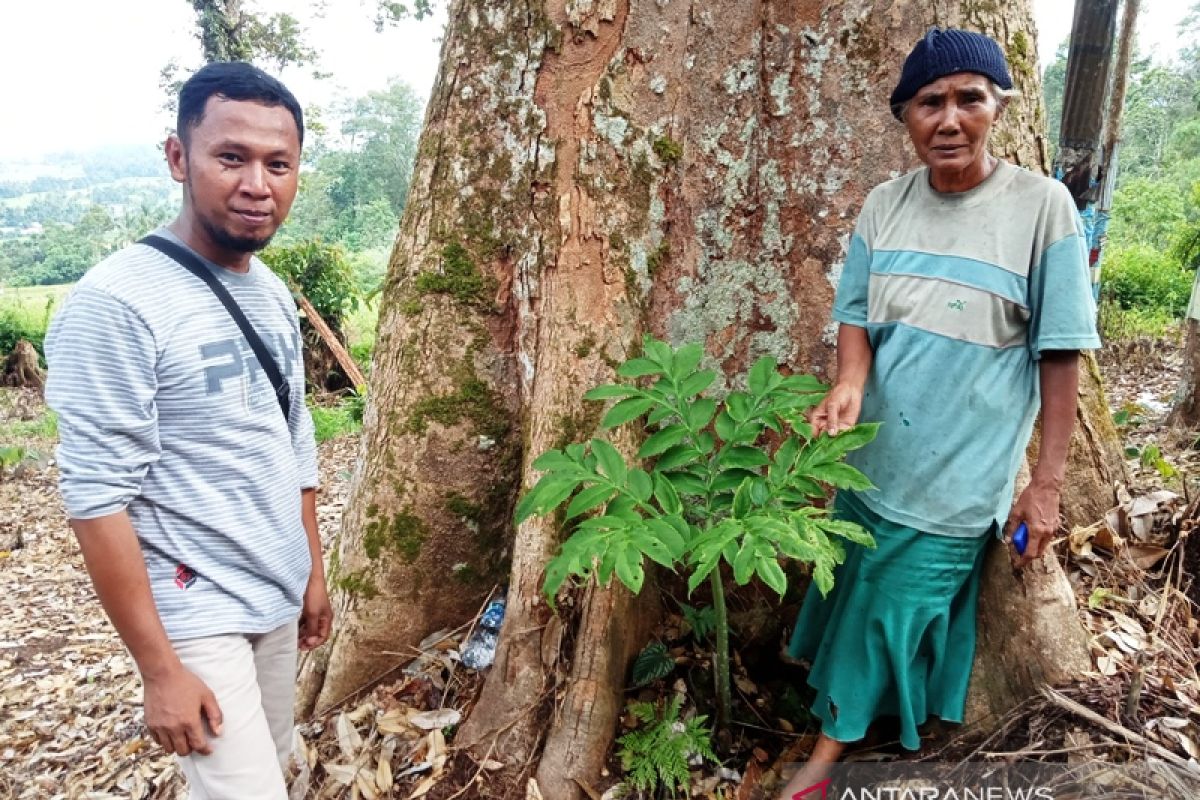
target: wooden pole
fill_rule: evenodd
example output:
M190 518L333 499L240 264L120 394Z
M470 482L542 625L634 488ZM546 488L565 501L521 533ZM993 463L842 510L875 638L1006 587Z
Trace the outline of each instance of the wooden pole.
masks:
M1102 171L1104 186L1100 201L1100 209L1107 212L1111 206L1112 193L1115 188L1116 171L1118 164L1117 157L1121 135L1124 105L1128 86L1130 66L1135 40L1137 18L1140 12L1141 0L1124 0L1120 32L1117 42L1117 51L1105 128Z
M360 391L368 384L365 377L352 357L341 343L336 335L309 301L302 293L296 292L297 303L309 322L318 333L333 354L343 372L351 382L355 389Z

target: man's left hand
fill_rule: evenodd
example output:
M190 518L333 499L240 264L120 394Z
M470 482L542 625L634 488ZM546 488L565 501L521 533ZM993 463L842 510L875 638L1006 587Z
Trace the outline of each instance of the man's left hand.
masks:
M1025 522L1028 529L1028 541L1024 555L1018 555L1014 547L1012 553L1014 566L1022 568L1040 558L1046 553L1058 527L1059 515L1060 489L1056 483L1039 481L1035 478L1021 493L1011 511L1004 530L1005 541L1011 543L1012 535L1021 522Z
M305 592L298 630L298 645L301 650L308 651L315 649L327 641L331 632L333 613L323 575L314 575L310 580Z

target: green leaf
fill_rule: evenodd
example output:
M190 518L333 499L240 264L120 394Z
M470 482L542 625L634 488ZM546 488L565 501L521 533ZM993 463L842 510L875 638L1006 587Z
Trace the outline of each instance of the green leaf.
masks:
M669 557L668 561L657 562L673 569L675 561L682 558L687 547L687 543L683 535L672 525L661 519L647 519L645 522L646 528L656 536L659 542L664 546ZM646 555L650 555L649 550Z
M790 437L778 448L774 455L773 460L775 464L785 470L790 469L795 462L796 457L800 447L799 441L793 437Z
M674 669L676 665L674 658L663 643L655 641L649 644L636 658L632 670L633 685L638 688L646 686L669 675Z
M736 424L727 411L723 411L716 416L715 428L716 434L724 442L730 442L734 436Z
M619 518L626 523L633 522L640 522L642 518L641 512L637 509L637 503L629 496L625 494L618 494L609 504L606 510L606 515Z
M646 424L648 427L656 425L675 414L675 410L669 406L660 404L647 416Z
M780 385L781 388L794 393L814 394L826 392L829 387L811 375L802 374L798 375L792 375L784 377Z
M832 571L828 564L823 563L819 563L815 565L813 572L813 579L823 597L826 597L833 587L834 581L834 576Z
M827 454L828 460L835 460L851 450L859 449L869 443L876 437L880 423L860 423L840 433L835 437L831 437L831 449Z
M874 488L874 484L861 472L848 464L837 462L815 465L806 471L806 476L842 489L848 489L862 491Z
M787 580L784 572L776 559L769 557L759 557L757 562L755 571L765 584L773 590L782 598L786 591L787 585Z
M683 424L675 424L662 429L650 436L642 445L637 454L638 459L648 458L659 454L680 443L688 434L688 430Z
M718 461L723 467L732 468L756 468L770 463L769 459L763 451L757 448L746 446L732 446L725 449L718 457Z
M868 531L858 524L844 520L822 519L816 519L815 523L819 528L827 532L832 533L855 543L871 549L876 549L876 543L873 537Z
M658 364L651 360L646 358L634 358L624 363L617 368L617 374L622 377L633 378L661 374L665 371Z
M671 482L660 473L656 471L653 476L654 490L654 496L665 513L669 515L677 515L682 513L683 507L678 494Z
M712 488L714 492L718 492L735 491L745 479L757 477L756 473L743 469L737 468L723 471L716 476L712 482Z
M731 392L726 399L726 410L734 422L741 422L747 420L751 414L753 405L750 397L743 392Z
M739 585L745 585L753 574L757 558L752 537L747 536L744 540L732 563L735 582Z
M549 560L546 566L543 583L543 591L552 609L555 605L554 600L559 590L563 584L572 573L569 567L569 559L561 554Z
M650 336L646 336L643 340L643 350L646 356L661 366L664 372L669 374L673 372L674 355L672 349L669 345L662 341Z
M606 484L592 486L582 490L573 498L566 511L566 519L572 519L604 504L614 495L614 489Z
M792 475L788 485L794 492L783 491L780 495L785 500L795 503L804 503L810 498L825 497L825 491L819 484L805 477Z
M748 388L752 394L761 395L768 391L771 377L776 375L776 360L769 356L763 356L753 365L748 376Z
M676 559L672 553L670 547L667 543L656 537L643 535L638 537L635 542L636 546L644 555L667 569L674 571Z
M656 470L667 471L700 459L702 454L688 443L683 443L667 449L658 459L655 465Z
M710 574L719 562L719 552L718 552L696 564L691 575L688 580L688 592L689 596Z
M732 516L736 519L740 519L744 518L751 508L751 487L753 482L751 478L745 478L737 490L734 497L732 507Z
M603 474L619 485L625 482L627 469L624 459L610 443L602 439L591 439L591 450L596 456Z
M640 502L645 502L650 499L653 491L653 484L650 476L644 469L636 468L628 472L628 488L635 498Z
M695 608L687 604L680 603L685 621L690 628L695 639L699 641L705 640L716 627L716 610L711 606L704 606Z
M637 394L638 390L633 387L617 384L606 384L595 387L584 394L584 399L592 401L600 401L609 399L622 398Z
M683 399L689 399L694 396L699 394L709 387L716 378L716 371L706 369L693 374L684 381L680 388L680 397Z
M693 403L687 412L687 418L690 428L694 430L699 430L705 428L711 421L715 412L717 405L714 400L707 398L701 398Z
M644 580L645 575L642 563L643 556L640 550L627 544L619 548L616 563L616 572L619 580L635 595L640 593Z
M696 437L696 445L702 454L706 454L711 453L715 446L715 440L711 433L703 432Z
M581 481L580 477L564 477L557 473L548 473L519 501L514 517L515 524L519 524L534 515L544 515L560 504L570 496Z
M689 377L700 363L703 358L704 352L703 348L700 344L692 343L681 347L675 352L674 359L673 371L679 379L684 379Z
M559 450L549 450L537 458L532 465L533 469L544 472L553 471L576 469L578 468L578 463Z
M613 534L625 530L628 525L628 519L614 514L609 513L604 515L583 520L578 525L578 530L585 531L594 531L604 535ZM573 536L567 540L567 544L573 543L577 537Z
M607 429L616 427L639 417L655 405L655 400L639 397L631 397L616 403L605 415L601 423L601 427Z
M673 485L677 492L683 495L704 495L708 492L704 481L689 473L681 472L671 472L663 474Z

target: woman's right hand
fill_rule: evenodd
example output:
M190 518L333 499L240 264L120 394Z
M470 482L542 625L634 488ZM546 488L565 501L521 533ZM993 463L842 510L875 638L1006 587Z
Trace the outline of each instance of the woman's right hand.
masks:
M835 435L857 424L861 409L863 391L861 387L848 384L838 383L833 387L822 401L810 412L810 423L812 424L814 437L823 432Z

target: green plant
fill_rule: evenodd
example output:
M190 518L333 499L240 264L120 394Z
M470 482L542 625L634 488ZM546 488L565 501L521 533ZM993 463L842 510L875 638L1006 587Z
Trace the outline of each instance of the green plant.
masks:
M1139 308L1123 309L1112 299L1102 295L1098 323L1101 335L1105 341L1130 341L1143 338L1160 339L1178 332L1179 328L1178 318L1164 310Z
M728 725L731 710L728 627L721 562L727 563L738 586L757 576L782 597L788 581L778 561L783 555L811 565L815 583L823 594L832 588L834 567L846 558L841 538L873 547L873 538L857 524L833 519L812 501L826 498L826 486L864 490L872 485L859 471L841 462L846 453L873 440L878 424L858 425L834 437L814 435L803 414L820 400L827 388L810 375L781 375L771 357L760 358L749 371L746 391L732 391L721 401L702 395L718 376L713 370L699 368L704 350L694 343L677 349L646 336L642 357L633 358L616 369L621 383L598 386L584 395L589 401L617 400L600 422L605 430L638 420L647 435L635 458L650 468L630 467L614 446L602 437L545 452L532 465L545 474L519 502L514 516L518 523L534 515L547 515L566 503L565 518L575 528L546 568L543 588L551 603L562 585L572 577L608 583L614 575L633 593L641 592L645 557L671 570L681 567L689 574L689 593L707 578L711 586L715 619L714 668L721 726Z
M57 416L51 409L46 409L35 418L30 420L14 420L0 424L0 436L29 438L56 439L58 435Z
M1191 291L1194 276L1173 257L1148 245L1140 243L1125 247L1112 247L1105 255L1102 271L1103 295L1124 310L1156 311L1177 319L1185 313Z
M361 426L364 420L368 389L365 385L352 390L343 400L341 404L346 410L353 422Z
M316 441L320 443L345 435L357 434L361 429L361 418L357 419L353 410L354 400L344 400L333 406L323 406L312 402L311 395L309 401L310 411L313 421Z
M689 761L695 756L714 763L719 762L710 743L710 731L704 726L705 716L696 716L684 721L679 720L681 701L677 695L667 703L660 715L654 704L644 702L634 703L629 710L645 726L628 733L618 739L619 755L629 783L635 790L657 794L662 789L675 794L688 791L690 787Z
M715 609L710 606L694 607L687 604L681 604L685 622L691 630L692 634L697 641L701 641L710 637L715 628L716 620Z
M324 243L319 238L293 244L269 248L261 253L262 260L290 286L301 291L330 327L340 332L347 317L357 310L362 300L355 273L343 250L339 246Z
M1128 448L1134 453L1143 467L1152 468L1164 479L1169 479L1178 474L1175 467L1163 457L1161 450L1156 444L1148 443L1139 451L1135 448Z
M52 297L47 299L43 310L39 311L32 303L22 303L19 296L16 303L0 305L0 359L9 354L21 339L28 340L38 353L44 367L44 340L47 330L50 314L56 299Z
M15 446L2 446L0 449L0 478L3 478L4 474L22 462L26 455L26 449Z
M633 667L633 687L643 687L670 674L675 668L675 660L663 643L655 641L645 647L635 660Z

